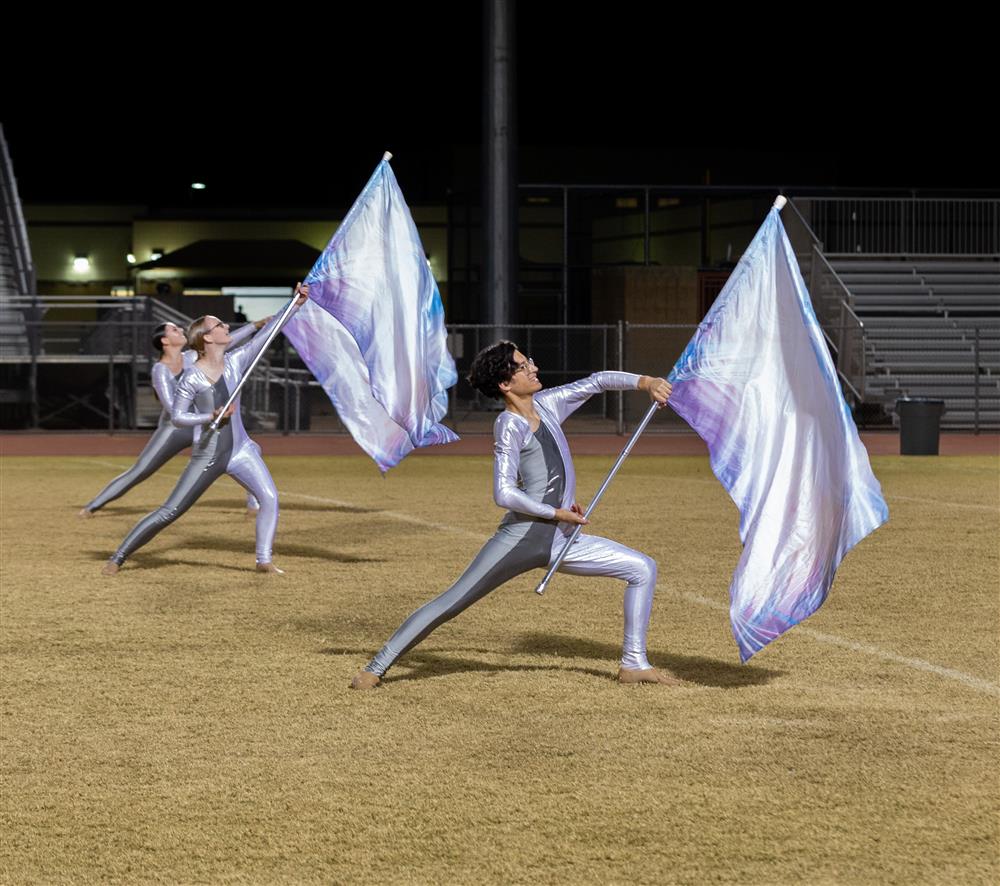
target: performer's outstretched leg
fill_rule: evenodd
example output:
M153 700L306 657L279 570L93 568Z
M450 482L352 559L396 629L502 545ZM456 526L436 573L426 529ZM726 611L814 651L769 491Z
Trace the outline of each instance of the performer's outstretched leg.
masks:
M182 450L191 445L193 432L188 428L176 428L167 424L157 428L132 466L109 482L97 496L81 510L80 516L87 516L127 493L133 487L148 478Z
M225 473L231 450L231 431L225 427L211 440L203 440L168 498L162 506L142 519L126 537L104 568L104 574L114 574L127 558L190 508L219 476Z
M279 516L278 495L273 479L261 455L259 446L252 441L247 441L233 457L226 471L248 492L248 507L251 500L255 499L259 506L256 522L256 560L260 570L270 572L282 572L272 565L273 545Z
M503 526L484 546L469 566L450 588L412 613L364 669L374 677L368 681L371 686L407 651L426 637L438 626L454 617L503 583L531 569L545 565L548 561L554 527L545 523L515 523ZM355 688L370 688L358 685L355 677Z

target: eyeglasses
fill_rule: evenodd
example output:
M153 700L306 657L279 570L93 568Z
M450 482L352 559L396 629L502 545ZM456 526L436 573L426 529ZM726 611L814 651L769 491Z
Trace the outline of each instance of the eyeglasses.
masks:
M221 320L220 322L212 326L205 331L204 336L212 332L216 329L225 326L228 330L229 324Z
M515 368L512 374L515 374L522 370L528 370L529 367L534 368L538 368L531 356L527 356L524 362L515 364Z

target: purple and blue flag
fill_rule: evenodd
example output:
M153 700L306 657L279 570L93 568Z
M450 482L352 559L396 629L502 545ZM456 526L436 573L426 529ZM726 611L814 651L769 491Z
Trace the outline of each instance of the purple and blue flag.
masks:
M668 402L708 443L712 469L738 507L743 551L730 585L730 612L733 633L743 662L818 609L827 597L838 565L849 550L888 519L888 509L844 397L826 343L777 208L772 209L669 376L674 389Z
M372 457L383 473L400 462L414 448L455 441L458 435L439 423L448 409L447 389L458 381L455 364L447 349L443 304L412 217L387 158L383 159L304 281L310 285L310 299L283 330L305 363L323 387L357 443Z

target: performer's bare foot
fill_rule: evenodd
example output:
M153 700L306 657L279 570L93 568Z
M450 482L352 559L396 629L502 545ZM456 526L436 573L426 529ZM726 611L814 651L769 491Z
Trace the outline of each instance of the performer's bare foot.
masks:
M260 573L279 575L284 575L285 571L275 566L272 562L262 563L258 562L256 565L256 571Z
M368 690L373 689L380 684L380 678L376 675L366 670L361 670L351 679L350 688L358 690Z
M117 574L120 568L119 565L112 560L108 560L105 564L101 571L101 574L107 576L112 576Z
M77 516L82 519L93 518L94 514L92 511L85 507L78 512Z
M672 686L684 686L684 681L668 673L655 668L641 669L628 669L620 667L618 673L618 682L624 684L654 683Z

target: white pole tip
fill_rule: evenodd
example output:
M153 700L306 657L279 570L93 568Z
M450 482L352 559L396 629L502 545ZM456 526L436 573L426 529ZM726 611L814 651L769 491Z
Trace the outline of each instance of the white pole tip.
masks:
M382 159L385 161L390 161L392 158L392 153L388 151L387 150L384 154Z
M780 211L784 206L787 202L787 198L782 195L778 195L774 202L773 207Z

